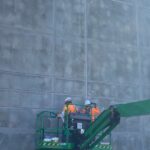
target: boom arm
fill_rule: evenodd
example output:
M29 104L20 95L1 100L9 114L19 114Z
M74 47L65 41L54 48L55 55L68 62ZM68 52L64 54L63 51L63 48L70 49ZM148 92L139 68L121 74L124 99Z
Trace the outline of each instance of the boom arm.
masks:
M100 115L98 117L95 121L95 122L91 124L89 128L85 131L84 135L85 137L85 141L80 145L80 149L87 149L85 148L91 149L95 147L95 145L102 141L105 137L106 136L118 125L120 121L120 117L128 117L145 115L149 115L150 113L150 100L143 100L145 101L141 101L124 104L120 104L112 106L106 110Z
M121 116L122 117L128 117L137 116L146 115L150 115L150 100L144 100L142 101L135 102L124 104L120 104L116 105L117 109Z

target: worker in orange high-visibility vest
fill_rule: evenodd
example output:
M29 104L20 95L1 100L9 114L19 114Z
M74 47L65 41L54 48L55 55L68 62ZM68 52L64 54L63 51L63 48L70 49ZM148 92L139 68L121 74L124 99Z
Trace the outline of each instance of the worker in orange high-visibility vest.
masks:
M96 121L95 120L98 116L99 114L100 116L101 111L100 110L97 106L96 103L92 103L93 107L92 105L91 111L91 115L92 121Z
M58 115L62 118L63 122L64 121L64 117L66 113L70 114L71 113L76 113L77 112L77 108L76 107L72 102L72 98L71 97L67 97L64 101L65 105L64 103L64 107L62 113Z
M65 104L63 110L63 112L74 113L77 111L76 107L72 102L72 101L71 97L68 97L64 100Z
M89 114L90 116L91 108L91 101L88 99L86 99L84 104L84 108L79 111L84 114Z
M66 129L70 128L72 124L71 123L70 114L72 113L76 113L77 112L77 108L76 107L72 102L72 98L71 97L67 97L64 101L64 106L62 111L59 115L58 113L58 117L60 117L62 119L64 128ZM65 141L64 142L65 138L67 141L66 137L67 139L65 131L63 129L62 134L62 139L64 143Z
M80 112L84 114L88 114L91 115L91 120L94 121L95 121L96 118L99 114L100 116L101 111L100 110L96 105L96 103L90 103L92 102L88 99L86 99L85 102L84 106L85 104L85 106Z

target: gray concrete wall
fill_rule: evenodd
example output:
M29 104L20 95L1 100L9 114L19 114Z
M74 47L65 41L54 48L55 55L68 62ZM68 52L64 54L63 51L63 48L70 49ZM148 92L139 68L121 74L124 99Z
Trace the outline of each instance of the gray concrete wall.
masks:
M72 96L75 102L82 102L86 96L90 97L101 105L101 108L106 108L111 104L128 102L137 100L150 98L150 41L150 1L148 0L0 0L0 150L34 150L35 117L40 110L55 109L60 110L63 104L63 101L66 96ZM123 119L119 127L112 134L114 150L150 150L150 124L149 126L150 117L139 117L137 118Z

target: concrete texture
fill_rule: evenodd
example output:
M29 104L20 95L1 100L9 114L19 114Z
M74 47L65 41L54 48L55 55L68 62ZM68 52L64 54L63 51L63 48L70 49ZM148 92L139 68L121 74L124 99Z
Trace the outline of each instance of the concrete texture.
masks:
M112 104L129 102L144 99L150 98L150 54L149 50L150 46L150 31L149 27L150 21L150 0L0 0L0 149L5 150L34 150L35 144L35 122L36 114L43 110L50 110L61 111L65 96L71 96L76 103L83 103L85 97L89 97L100 105L102 110ZM149 124L150 116L135 118L123 119L119 127L115 129L112 135L114 150L150 150L150 128Z
M137 132L138 133L133 133L131 134L130 132L126 132L126 134L122 134L116 133L113 134L113 144L114 142L113 147L114 145L113 149L118 149L116 150L122 149L120 150L135 149L142 149L142 143L140 134ZM148 150L150 148L148 147L144 150Z

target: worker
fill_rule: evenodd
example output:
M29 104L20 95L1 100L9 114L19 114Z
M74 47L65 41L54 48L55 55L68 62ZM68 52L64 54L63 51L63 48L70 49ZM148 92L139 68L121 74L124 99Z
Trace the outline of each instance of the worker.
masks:
M90 114L91 110L91 101L88 99L86 99L84 104L84 108L83 109L82 108L80 112L84 114Z
M96 103L90 103L92 102L88 99L86 99L84 105L84 110L83 108L80 112L84 114L88 114L92 116L91 117L92 122L96 120L95 119L99 114L100 116L100 110L97 106Z
M92 121L96 121L94 120L99 116L101 112L97 105L95 104L97 103L92 103L93 107L92 105L91 113Z
M64 101L65 105L64 103L64 107L62 113L57 116L60 117L61 117L64 123L64 117L67 112L68 114L77 112L77 108L76 107L72 102L72 98L71 97L67 97Z
M65 104L63 110L64 114L66 112L71 113L75 113L77 111L76 107L72 102L72 101L71 97L68 97L64 100Z
M65 142L69 140L68 139L69 134L66 134L69 132L65 132L69 130L67 129L72 127L71 126L72 124L71 123L70 114L72 113L76 113L77 112L77 108L76 107L72 102L72 98L71 97L67 97L64 101L65 104L64 105L62 113L57 117L61 117L61 118L63 122L63 127L66 129L62 131L62 135L63 139L62 137L63 140L61 141Z

